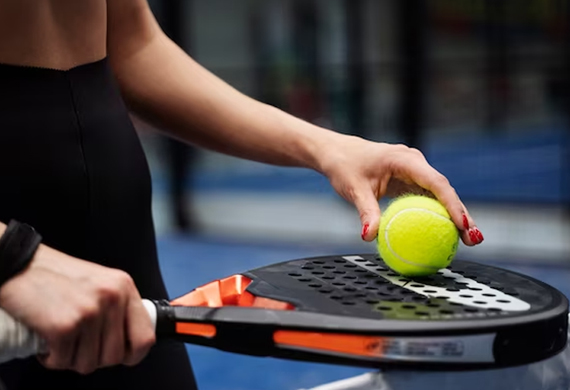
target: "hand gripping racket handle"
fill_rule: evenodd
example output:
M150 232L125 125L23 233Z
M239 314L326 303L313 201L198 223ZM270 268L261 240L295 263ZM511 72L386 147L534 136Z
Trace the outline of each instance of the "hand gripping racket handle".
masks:
M47 352L47 346L44 341L35 333L20 322L16 320L0 308L0 363L19 358L23 358ZM143 299L143 304L148 313L156 330L157 310L155 304L149 300Z

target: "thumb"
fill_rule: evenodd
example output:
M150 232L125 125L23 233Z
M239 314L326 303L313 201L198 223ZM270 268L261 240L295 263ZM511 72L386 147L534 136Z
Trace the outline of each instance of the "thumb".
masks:
M361 236L364 241L372 241L377 235L381 213L379 203L371 189L361 188L355 195L354 203L359 213L362 227Z

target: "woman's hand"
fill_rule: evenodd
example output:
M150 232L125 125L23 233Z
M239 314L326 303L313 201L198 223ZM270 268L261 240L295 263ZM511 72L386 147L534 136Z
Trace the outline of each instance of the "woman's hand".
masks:
M126 273L74 258L41 244L29 268L6 282L0 290L0 304L5 311L32 329L47 341L48 354L40 357L40 362L48 368L62 370L67 369L86 374L99 368L122 364L135 365L144 358L155 341L155 333L148 314L142 305L141 298L132 280Z
M357 137L341 135L326 145L320 158L321 171L327 176L335 190L344 198L355 205L359 213L362 226L362 240L372 241L377 235L381 213L378 200L385 196L393 197L407 193L423 194L437 198L447 209L460 232L462 241L469 247L483 242L483 236L448 180L428 163L420 151L406 146L372 142Z

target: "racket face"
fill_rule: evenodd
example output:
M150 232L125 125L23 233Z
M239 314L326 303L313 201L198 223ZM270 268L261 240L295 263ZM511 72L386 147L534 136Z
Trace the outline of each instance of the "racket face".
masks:
M567 343L568 301L559 291L537 280L502 269L457 259L448 267L429 277L410 279L392 272L376 254L361 254L305 258L262 267L209 285L175 301L174 305L205 306L212 310L198 322L224 328L222 341L216 340L216 331L211 329L207 339L195 337L186 332L187 340L241 353L364 366L381 367L393 365L418 369L469 369L527 364L550 357L561 351ZM177 315L180 321L196 322L196 317L180 308ZM239 323L240 334L232 331L232 323ZM264 341L253 341L262 334ZM247 335L246 329L256 329Z
M526 276L480 264L457 260L448 268L428 277L414 279L403 277L390 270L381 259L374 255L347 255L304 259L273 265L248 272L243 274L254 281L246 289L254 295L292 303L297 310L364 318L416 321L422 322L464 323L467 328L482 326L491 319L522 317L528 317L562 307L566 304L565 299L557 290Z

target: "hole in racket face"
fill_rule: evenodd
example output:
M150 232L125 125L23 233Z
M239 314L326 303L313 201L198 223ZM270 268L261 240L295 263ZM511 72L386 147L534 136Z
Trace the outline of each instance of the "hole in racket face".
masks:
M310 260L298 264L297 268L288 272L288 276L301 286L299 288L316 291L332 305L330 311L337 310L348 315L380 316L384 318L426 320L447 320L470 319L494 317L529 310L531 305L518 298L519 293L511 286L504 287L499 280L495 280L487 275L476 274L476 270L454 269L453 265L425 278L410 279L393 272L377 257L346 256L344 257Z

